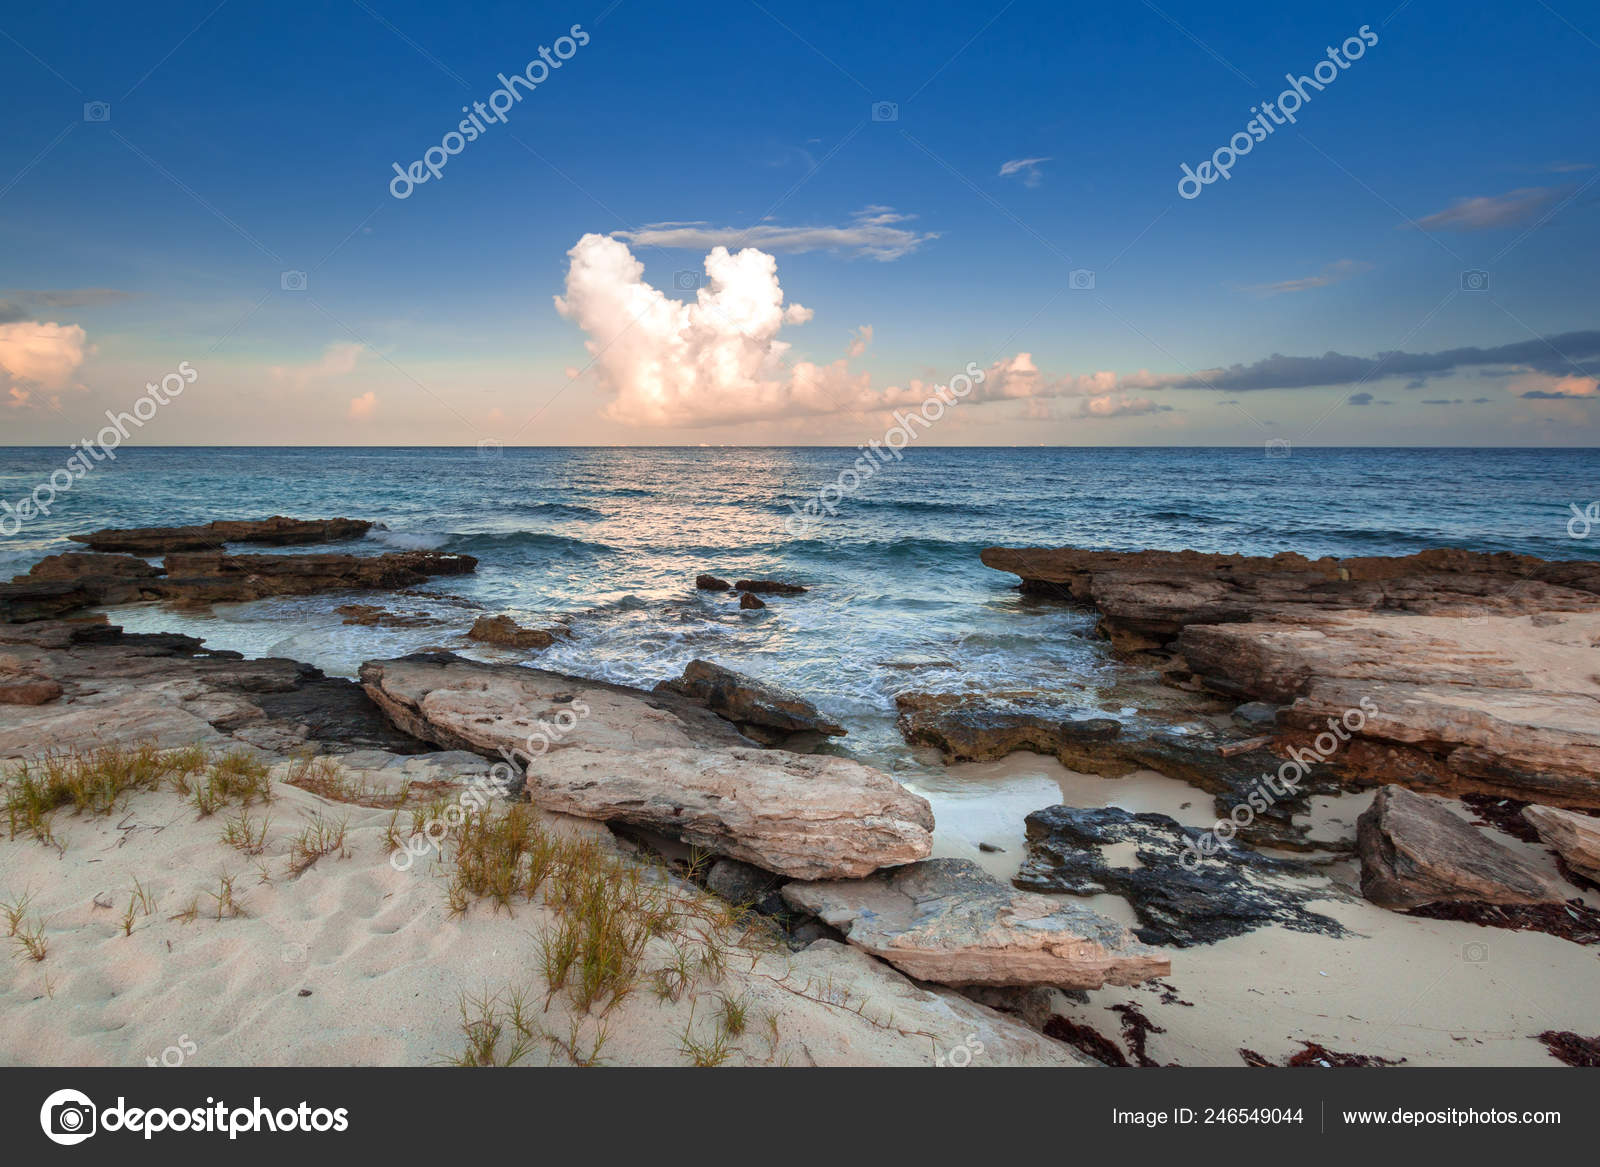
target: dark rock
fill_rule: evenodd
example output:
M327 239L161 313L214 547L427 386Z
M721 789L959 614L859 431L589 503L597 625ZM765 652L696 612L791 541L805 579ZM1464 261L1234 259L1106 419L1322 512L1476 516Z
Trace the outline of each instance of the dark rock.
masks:
M1370 901L1396 910L1437 903L1545 904L1562 902L1564 897L1552 882L1509 849L1451 811L1447 802L1393 785L1380 789L1371 807L1358 818L1358 850L1362 863L1361 891Z
M896 697L901 732L909 743L936 746L948 761L984 761L997 759L1022 749L1051 756L1074 755L1077 744L1112 740L1121 733L1121 725L1111 718L1069 717L1055 710L968 703L969 699L908 692Z
M1275 726L1278 706L1265 702L1246 702L1233 709L1232 715L1236 722L1248 729L1270 729Z
M766 606L765 602L760 599L755 595L749 592L743 592L740 598L740 608L746 610L755 610L764 609Z
M1021 888L1084 895L1115 893L1128 900L1144 926L1134 931L1143 942L1182 947L1213 942L1271 924L1299 931L1340 937L1345 931L1337 921L1308 909L1306 903L1335 895L1328 887L1307 887L1295 879L1311 873L1305 864L1269 858L1243 847L1209 838L1206 831L1183 826L1164 814L1129 812L1117 807L1081 808L1054 806L1027 816L1028 853L1014 883ZM1104 848L1126 843L1134 843L1137 866L1117 866L1105 859Z
M274 516L264 520L219 520L202 526L108 529L69 537L98 551L131 553L137 555L161 555L167 552L218 549L226 542L253 543L271 545L294 545L335 542L362 537L373 526L370 521L343 519L303 520Z
M1003 853L1005 849L996 845L986 842L979 842L978 845L979 850L986 853Z
M746 730L769 730L784 735L811 733L829 736L841 736L846 732L842 727L824 718L813 704L801 696L779 686L761 682L707 661L696 660L687 665L679 678L659 683L654 691L674 693L698 702L711 711Z
M696 577L696 588L700 590L715 591L719 592L729 590L731 586L728 581L709 574L702 573Z
M711 865L706 874L706 886L711 891L734 905L749 906L764 914L773 915L784 912L785 906L779 891L786 880L758 867L729 858L718 858Z
M803 586L771 580L747 580L735 581L734 588L742 592L784 595L796 595L805 593L808 589Z

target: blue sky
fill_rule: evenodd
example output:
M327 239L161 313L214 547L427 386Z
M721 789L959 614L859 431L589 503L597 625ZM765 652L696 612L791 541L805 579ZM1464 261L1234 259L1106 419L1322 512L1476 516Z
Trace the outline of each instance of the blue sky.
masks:
M860 443L969 363L991 373L925 440L953 444L1253 444L1276 437L1312 444L1597 444L1600 17L1577 3L1321 5L940 3L473 4L454 7L375 0L264 4L208 0L141 7L69 3L0 17L0 422L6 442L53 444L85 437L184 360L200 378L139 435L147 443ZM1178 196L1181 163L1198 168L1285 88L1365 26L1377 41L1194 200ZM406 167L575 24L588 41L404 200L390 195L394 162ZM716 295L702 268L715 243L762 249L775 262L740 266ZM1275 355L1371 357L1396 350L1424 358L1339 374L1347 362L1248 368Z

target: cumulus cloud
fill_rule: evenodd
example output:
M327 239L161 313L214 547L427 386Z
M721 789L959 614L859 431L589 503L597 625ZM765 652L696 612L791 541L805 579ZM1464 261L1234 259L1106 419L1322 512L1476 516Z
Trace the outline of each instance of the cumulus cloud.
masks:
M348 411L348 419L355 421L363 421L371 419L375 414L377 406L377 398L375 392L369 391L350 400Z
M1526 187L1496 196L1482 196L1461 199L1444 210L1426 216L1416 221L1416 227L1431 230L1452 230L1469 232L1516 226L1532 218L1556 199L1570 192L1571 187Z
M1302 291L1336 284L1371 269L1372 263L1347 259L1341 259L1324 266L1318 274L1299 278L1258 285L1247 286L1245 290L1258 292L1268 296Z
M999 178L1020 175L1024 185L1030 188L1037 187L1042 181L1042 173L1039 168L1040 164L1053 160L1049 157L1034 157L1010 160L1003 163L998 173Z
M298 390L313 383L347 375L355 371L366 350L364 344L349 342L336 342L328 345L319 359L305 364L270 366L268 372L277 380L288 383Z
M38 321L16 321L0 325L0 374L6 382L11 406L25 405L37 391L57 392L67 387L84 358L86 334L80 326Z
M615 236L635 245L705 251L718 247L756 248L773 253L798 253L816 251L832 251L884 261L898 259L939 236L935 233L921 233L900 225L915 218L885 206L869 206L852 215L849 222L841 226L785 226L762 224L747 228L714 227L702 222L676 222L648 224L638 230L614 232Z

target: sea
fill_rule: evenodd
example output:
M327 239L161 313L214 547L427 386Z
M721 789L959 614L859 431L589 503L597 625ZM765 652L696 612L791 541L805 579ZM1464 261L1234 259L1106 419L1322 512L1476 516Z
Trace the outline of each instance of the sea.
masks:
M110 619L133 631L187 631L212 647L309 661L332 675L354 676L363 661L436 647L647 688L701 657L798 691L850 731L840 749L896 769L912 764L894 725L894 696L910 689L943 692L1032 687L1069 693L1098 712L1118 716L1117 670L1086 611L1018 594L1015 577L983 567L978 553L994 544L1327 555L1395 555L1446 546L1570 559L1600 558L1600 450L1329 448L914 448L862 475L859 450L848 448L483 448L124 448L56 495L47 514L1 527L0 580L73 545L67 535L102 528L185 524L273 515L365 518L381 524L362 540L329 548L235 548L262 553L431 549L477 556L475 575L438 578L405 594L279 598L188 614L152 604L111 609ZM526 626L564 625L571 634L543 653L469 646L463 634L484 613L507 613ZM65 464L69 450L0 447L0 503L14 506ZM696 591L700 573L800 582L805 595L769 597L765 611L741 611L733 594ZM356 599L427 621L410 627L348 625L334 609Z

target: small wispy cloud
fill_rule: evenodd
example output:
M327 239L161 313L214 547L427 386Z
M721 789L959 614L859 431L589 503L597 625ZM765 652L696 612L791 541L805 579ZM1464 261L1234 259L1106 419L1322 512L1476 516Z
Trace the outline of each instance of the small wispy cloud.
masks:
M1052 161L1052 157L1032 157L1005 161L998 172L998 177L1008 177L1020 175L1025 186L1032 188L1038 186L1042 181L1042 173L1039 168L1042 163Z
M1264 284L1246 286L1245 290L1260 293L1267 296L1297 292L1333 285L1372 269L1373 264L1344 258L1324 266L1318 274L1310 276Z
M289 383L296 389L302 389L310 384L353 373L367 348L361 343L337 342L328 345L319 359L305 364L284 366L271 366L268 371L275 379Z
M351 399L348 409L348 418L353 421L363 421L370 420L375 414L377 407L377 398L375 392L370 391Z
M786 226L763 224L745 228L713 227L704 222L669 222L648 224L638 230L616 231L613 236L635 245L705 251L719 246L735 250L752 247L771 253L799 253L817 251L831 251L882 261L899 259L939 236L904 227L916 216L899 213L892 207L872 205L854 213L847 224L839 226Z
M1569 187L1525 187L1497 196L1482 196L1461 199L1446 209L1416 220L1415 226L1427 230L1481 231L1519 225L1531 219L1553 202L1571 191Z

